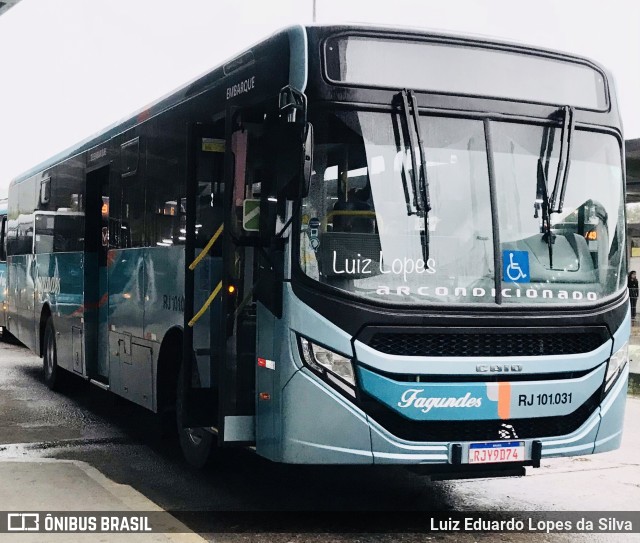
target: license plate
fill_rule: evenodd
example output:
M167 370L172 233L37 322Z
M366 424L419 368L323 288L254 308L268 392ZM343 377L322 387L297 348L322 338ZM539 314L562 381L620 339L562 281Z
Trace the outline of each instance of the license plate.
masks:
M468 463L473 464L489 463L512 462L522 462L526 460L525 455L525 446L524 441L502 441L498 442L470 443L468 451Z

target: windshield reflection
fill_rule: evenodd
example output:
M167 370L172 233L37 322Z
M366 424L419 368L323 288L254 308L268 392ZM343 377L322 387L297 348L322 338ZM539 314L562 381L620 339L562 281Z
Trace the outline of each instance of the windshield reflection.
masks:
M619 145L612 135L575 131L563 212L550 215L554 261L549 261L549 245L543 234L549 231L536 207L539 203L537 172L543 127L510 123L491 123L502 270L496 270L485 132L483 121L440 117L423 117L420 122L431 204L429 215L429 253L426 259L420 234L425 220L410 212L412 160L408 138L399 115L365 112L342 112L315 119L314 173L309 195L302 203L300 246L300 267L311 278L352 295L386 303L402 304L483 303L552 303L597 301L623 287L620 278L624 276L624 223ZM554 173L558 167L560 136L549 146L548 169ZM500 287L496 293L496 272ZM421 156L416 148L413 158Z

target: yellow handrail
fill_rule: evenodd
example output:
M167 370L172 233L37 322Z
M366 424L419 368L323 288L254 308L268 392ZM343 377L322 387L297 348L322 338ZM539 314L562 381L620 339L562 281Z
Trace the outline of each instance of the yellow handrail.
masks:
M216 232L207 244L202 251L196 258L188 267L192 272L195 268L206 255L217 240L221 234L224 228L224 223L220 225L220 226Z
M206 311L210 305L219 293L222 287L222 281L220 281L205 303L202 307L194 316L189 322L188 325L189 327L193 327L194 325L199 319Z

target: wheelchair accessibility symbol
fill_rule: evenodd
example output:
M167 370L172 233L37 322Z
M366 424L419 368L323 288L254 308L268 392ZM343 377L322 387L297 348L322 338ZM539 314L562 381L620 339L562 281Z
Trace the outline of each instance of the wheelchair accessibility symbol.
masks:
M528 251L515 251L509 250L507 251L503 251L503 280L511 282L520 283L529 282L529 266Z

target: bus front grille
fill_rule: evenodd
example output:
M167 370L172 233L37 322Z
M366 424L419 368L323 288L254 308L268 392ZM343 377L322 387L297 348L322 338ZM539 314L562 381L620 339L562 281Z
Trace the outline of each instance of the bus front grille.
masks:
M595 350L609 339L605 328L598 328L560 331L556 329L542 332L537 330L529 330L461 329L431 331L427 329L416 331L390 331L389 329L373 332L365 343L370 347L382 353L400 356L461 357L538 356L577 354Z

